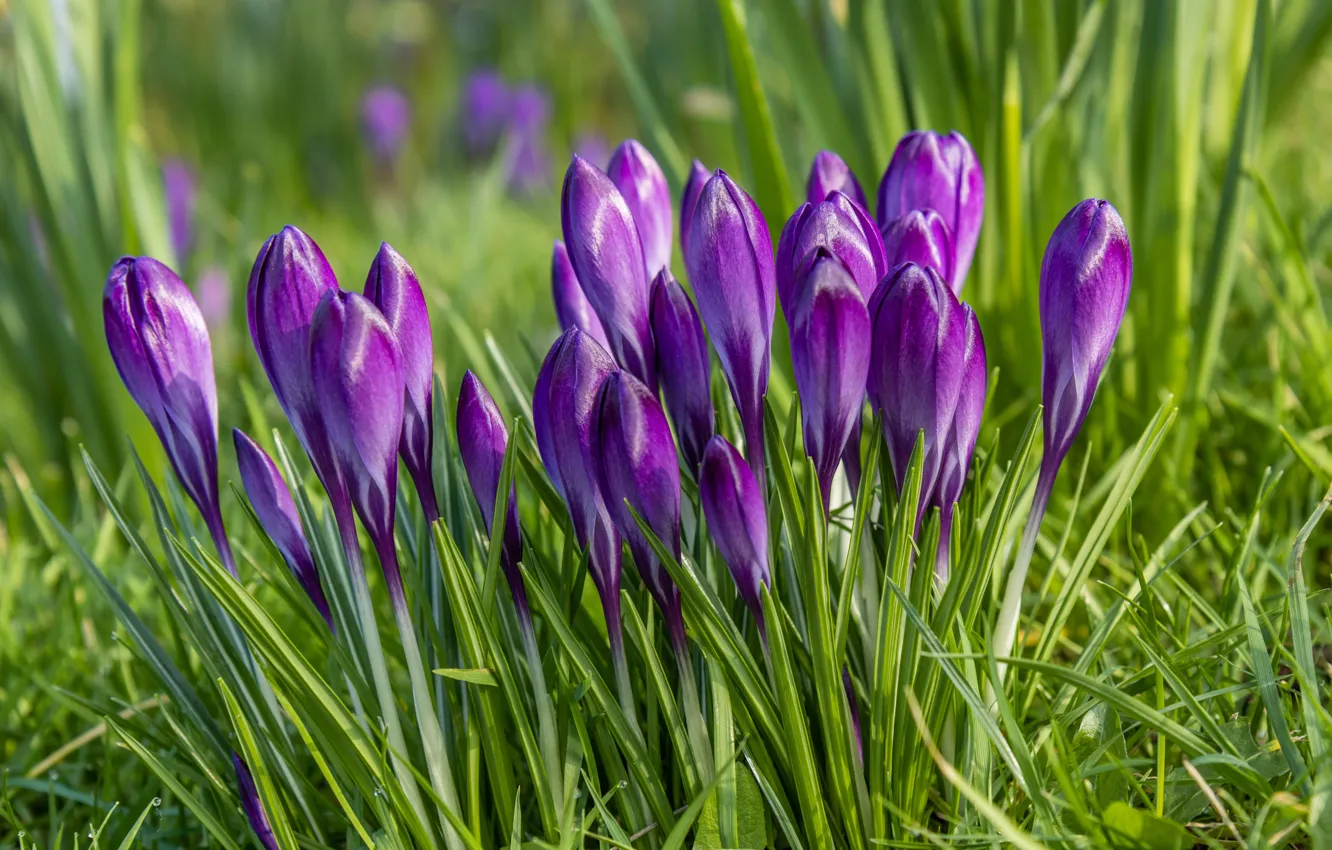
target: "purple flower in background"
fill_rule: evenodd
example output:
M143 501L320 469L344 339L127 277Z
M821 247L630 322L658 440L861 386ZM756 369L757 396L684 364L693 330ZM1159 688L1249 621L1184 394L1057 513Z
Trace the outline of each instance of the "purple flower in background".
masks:
M489 153L499 141L509 122L511 95L508 85L499 73L492 69L485 68L474 71L463 85L461 122L465 146L473 156L481 156Z
M379 310L390 327L397 345L406 391L400 453L414 484L428 522L434 522L439 516L432 471L434 426L432 401L434 380L433 344L429 313L418 278L406 260L387 243L382 243L367 276L364 294Z
M758 206L720 169L705 184L698 197L683 252L701 315L716 349L743 426L746 456L762 487L765 462L763 440L764 397L768 384L772 326L775 310L775 272L769 230Z
M657 388L655 356L650 324L648 280L644 273L644 255L637 227L625 199L607 175L580 158L574 157L565 178L562 197L562 226L569 257L579 282L601 321L616 361L650 387Z
M869 209L866 197L860 184L843 159L833 151L821 150L814 158L806 183L806 199L809 204L816 205L824 201L831 192L836 191L842 192L863 209Z
M545 138L550 109L549 95L533 83L514 90L510 99L507 131L510 145L509 184L516 191L526 193L548 186L551 169Z
M552 294L557 318L562 331L575 326L593 338L604 348L609 349L609 343L602 325L581 287L569 258L567 249L563 241L555 240L552 257Z
M232 302L231 281L227 270L220 266L210 266L200 274L195 286L195 290L202 315L208 327L215 332L229 327Z
M883 237L884 248L890 270L906 261L933 268L950 286L960 298L961 278L956 279L953 273L954 253L952 245L952 235L944 219L933 209L911 210L893 222L885 231Z
M587 130L579 134L574 140L572 147L572 152L601 169L606 169L609 163L611 155L611 148L604 134L594 130Z
M267 850L280 850L250 769L242 757L233 751L232 760L242 807L258 841Z
M170 158L163 163L162 170L164 199L168 221L169 234L173 252L182 269L186 266L193 246L193 235L197 196L197 180L193 168L181 158Z
M877 220L881 230L886 230L900 217L915 209L934 209L943 218L953 236L954 260L952 264L954 290L960 292L972 262L983 218L985 190L983 173L973 150L965 138L955 131L943 136L931 131L912 131L900 141L879 186Z
M703 187L711 177L711 173L699 160L693 159L683 190L679 213L680 218L679 229L679 235L682 251L688 243L688 236L695 208Z
M112 358L129 393L153 426L183 487L200 512L225 567L235 576L236 569L222 520L218 494L217 423L217 399L211 344L202 314L189 289L169 267L149 257L123 257L110 269L103 295L105 333Z
M608 175L625 200L637 227L644 256L646 279L652 279L661 269L669 266L673 241L673 213L670 192L665 176L657 162L642 144L630 138L616 148L607 168Z
M696 480L704 449L714 430L714 412L711 396L711 375L706 336L694 306L683 289L667 269L663 268L654 280L651 299L651 322L656 345L660 379L667 407L679 438L680 452L686 467Z
M477 377L468 369L462 381L456 414L456 429L459 451L474 496L481 511L487 533L492 531L495 505L500 485L504 458L508 443L508 432L501 414L492 397ZM519 568L522 546L515 488L510 487L500 561L520 616L530 617L522 576Z
M264 530L303 589L330 629L334 630L334 622L297 509L286 484L273 461L261 447L239 429L233 429L233 438L239 472L245 491Z
M861 291L862 298L868 301L880 281L890 270L878 230L866 212L841 191L833 191L826 200L814 205L804 203L786 223L779 240L776 259L777 291L784 313L789 319L795 306L796 269L818 248L825 248L844 264Z
M362 128L367 144L375 158L381 163L390 164L396 159L410 131L412 122L412 107L407 97L399 88L389 85L380 85L368 90L362 98L360 109Z
M742 599L750 609L762 634L764 625L759 586L771 585L768 548L768 530L762 491L751 469L736 449L719 434L711 439L705 451L699 481L700 498L711 536L728 566Z
M797 289L799 293L791 315L791 352L796 382L801 401L806 453L814 460L826 514L830 510L831 483L847 441L860 417L870 362L871 330L869 316L859 288L844 263L821 247L801 267Z
M982 421L987 387L987 361L984 342L978 320L970 305L961 304L961 320L964 326L964 347L961 384L951 424L944 440L938 484L931 502L941 509L940 535L936 559L936 577L941 581L947 581L949 563L948 554L955 505L961 495Z

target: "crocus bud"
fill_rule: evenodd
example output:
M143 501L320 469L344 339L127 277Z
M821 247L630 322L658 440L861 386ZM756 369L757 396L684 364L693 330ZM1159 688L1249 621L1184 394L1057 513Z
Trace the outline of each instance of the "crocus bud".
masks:
M1132 256L1125 225L1114 207L1104 200L1089 199L1075 206L1056 227L1045 252L1040 276L1040 308L1043 344L1044 464L1057 469L1078 433L1092 403L1100 377L1122 322L1131 288Z
M933 209L942 216L952 235L955 258L952 266L955 291L960 291L973 259L983 218L985 189L983 173L973 150L965 138L955 131L943 137L932 131L912 131L900 141L879 186L877 220L883 230L913 209Z
M481 511L487 533L492 531L495 505L509 436L504 420L492 397L477 377L468 369L462 381L456 415L456 429L459 451L474 496ZM511 484L500 560L517 607L523 617L529 616L522 576L519 567L522 546L515 490Z
M802 406L805 450L813 460L820 484L825 512L830 510L831 483L844 449L861 412L870 362L871 329L868 312L860 291L845 264L821 247L801 266L798 297L791 317L791 347L793 368Z
M817 248L823 248L838 258L847 268L861 291L863 299L868 300L881 280L889 270L882 241L877 228L866 212L843 193L834 190L826 200L814 205L803 204L788 221L779 239L776 262L776 275L778 294L784 313L789 319L795 307L796 270Z
M706 337L697 313L687 294L667 269L663 268L653 283L651 317L660 377L667 408L679 439L680 451L686 466L696 479L703 451L714 430L714 412L711 396L711 374Z
M329 627L334 629L334 621L294 502L286 484L269 455L247 435L238 429L233 429L233 438L239 472L245 491L262 526L296 579Z
M391 85L381 85L368 90L361 101L361 123L366 142L374 158L385 165L393 162L397 157L410 130L412 121L412 109L409 100L401 90Z
M680 209L680 222L679 227L681 250L688 244L688 235L697 201L703 187L712 175L700 160L694 159L682 193Z
M197 180L193 169L183 159L173 158L165 161L162 167L163 193L169 228L170 242L178 264L185 269L193 245L194 224L197 194Z
M252 774L247 764L241 756L233 751L232 758L242 808L259 842L265 850L279 850L279 846L265 810Z
M368 274L363 295L378 308L388 324L396 342L406 391L405 395L403 425L399 448L404 463L413 480L427 520L433 522L439 515L434 489L432 468L434 431L432 398L434 378L433 345L429 313L418 278L406 260L387 243L382 243Z
M404 602L393 541L397 491L398 449L402 431L405 390L401 362L392 328L372 302L356 293L328 292L319 303L310 330L309 359L316 397L326 426L333 465L378 552L395 606Z
M124 257L112 267L103 292L104 329L111 355L128 391L153 426L184 489L200 511L224 565L235 575L235 567L220 511L217 470L217 400L211 345L204 319L188 287L167 266L149 257Z
M955 279L953 273L954 254L951 233L945 221L934 209L918 209L910 211L892 223L883 233L883 245L890 269L905 262L911 262L934 269L953 289L954 293L960 297L962 279Z
M872 352L867 387L872 404L881 411L886 445L900 491L918 432L924 431L923 477L918 522L927 508L938 481L944 442L954 414L965 363L965 318L955 296L935 270L910 263L898 267L875 295L869 307L872 325Z
M511 97L509 87L499 73L492 69L485 68L474 71L463 85L461 125L465 146L474 157L487 154L498 141L509 120Z
M670 191L661 168L645 147L634 139L624 141L614 152L606 169L610 179L624 197L638 230L644 256L646 279L651 280L663 268L670 265L673 234L673 212Z
M557 319L563 331L575 326L592 337L604 348L608 348L609 344L601 323L583 291L572 266L564 242L556 239L553 249L551 270L553 298Z
M940 473L935 493L930 502L941 509L940 536L936 561L936 577L941 581L947 580L949 542L955 505L960 498L981 425L987 389L987 360L984 342L978 320L970 305L963 303L961 307L964 338L962 376L953 417L942 448Z
M762 483L764 465L763 430L763 406L768 384L772 326L775 310L775 272L769 229L756 203L719 169L701 189L683 252L702 318L710 333L741 420L749 463Z
M600 319L617 362L653 388L657 386L655 361L648 310L648 279L644 273L645 261L637 227L625 199L606 174L575 155L565 177L562 199L562 225L570 260L584 292Z
M741 597L750 609L762 631L764 623L760 598L760 585L771 585L768 546L768 529L762 493L752 471L740 454L724 437L717 435L709 441L703 459L699 482L700 498L710 534L727 564Z
M526 193L547 187L550 177L550 162L545 139L551 106L548 93L540 86L529 84L515 89L510 103L507 129L511 147L509 151L508 171L509 185L515 192Z
M609 144L604 134L594 129L584 129L574 140L571 147L573 152L597 167L605 169L609 163L611 152Z
M669 424L652 390L625 371L610 373L602 386L593 428L598 480L610 516L629 546L640 575L661 608L668 628L679 646L684 638L678 591L628 509L632 507L678 560L680 551L680 489L679 468Z
M869 208L863 189L845 161L836 153L823 149L814 157L808 177L806 189L806 199L809 204L816 205L824 201L831 192L840 191L865 210Z

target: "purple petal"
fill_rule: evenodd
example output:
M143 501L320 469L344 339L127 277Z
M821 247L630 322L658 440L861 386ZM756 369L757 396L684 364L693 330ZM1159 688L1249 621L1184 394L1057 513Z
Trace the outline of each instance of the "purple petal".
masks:
M412 112L410 101L400 89L390 85L382 85L369 89L361 100L361 121L366 140L374 156L382 162L390 162L396 158L411 128Z
M617 147L610 160L607 171L611 181L619 190L629 208L638 231L644 256L646 278L650 280L662 269L669 266L673 241L673 212L670 192L665 176L657 162L642 144L630 138Z
M464 139L467 149L474 155L484 154L497 143L509 119L512 98L508 86L499 73L491 69L480 69L473 72L464 85L462 97L462 126Z
M732 575L738 591L761 625L763 620L760 599L760 585L771 585L769 563L767 522L762 491L750 468L736 449L719 434L711 439L705 451L699 482L700 496L709 531Z
M682 194L680 209L680 243L683 250L688 243L688 233L693 220L693 214L703 187L711 177L711 172L696 158L692 163Z
M232 758L242 807L259 842L267 850L280 850L249 767L240 755L233 751Z
M961 384L950 428L943 448L939 483L931 503L941 508L945 516L951 516L953 506L960 497L981 425L986 396L988 372L985 345L978 320L970 305L963 303L961 307L964 330L964 349Z
M197 180L193 169L183 159L173 158L165 161L162 167L164 202L166 207L172 251L181 267L185 269L193 244L193 236L197 194Z
M608 348L609 344L600 321L583 291L569 258L565 243L556 239L553 250L551 275L553 296L557 319L563 331L575 326L591 336L604 348Z
M824 150L815 155L808 177L806 189L806 200L813 206L825 200L832 191L840 191L861 207L868 210L868 204L862 188L847 164L839 155L830 151Z
M653 284L651 315L660 378L667 408L679 438L680 450L686 466L696 479L704 450L714 431L714 412L711 395L711 374L706 337L699 317L687 294L666 268L661 270Z
M894 268L904 262L911 262L932 268L945 280L959 297L962 280L954 278L953 271L954 254L952 244L952 236L947 224L937 212L931 209L917 209L907 213L892 223L883 234L883 244L890 268Z
M883 244L877 229L864 211L842 192L834 191L826 200L815 205L802 205L787 223L779 241L777 267L778 292L784 312L789 318L795 306L796 295L794 291L797 268L817 249L823 248L838 258L847 268L860 289L864 299L868 299L888 270Z

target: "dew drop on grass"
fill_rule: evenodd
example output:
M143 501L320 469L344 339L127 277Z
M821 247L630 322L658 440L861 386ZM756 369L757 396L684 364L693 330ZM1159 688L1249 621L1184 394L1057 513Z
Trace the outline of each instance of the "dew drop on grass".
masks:
M160 797L154 797L151 802L152 807L160 807L162 802Z

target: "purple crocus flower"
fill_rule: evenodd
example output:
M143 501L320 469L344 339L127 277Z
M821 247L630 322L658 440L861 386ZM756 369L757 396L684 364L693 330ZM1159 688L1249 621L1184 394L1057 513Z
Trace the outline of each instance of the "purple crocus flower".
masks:
M728 566L738 591L755 618L761 633L765 630L760 596L760 585L771 585L768 545L768 530L762 492L752 470L739 453L724 437L717 435L710 440L705 451L699 481L700 498L711 536Z
M688 233L693 220L693 214L703 187L711 177L711 173L699 160L693 159L682 194L679 214L680 218L679 229L679 236L682 249L688 244Z
M872 404L882 413L885 441L900 492L917 434L924 430L923 480L917 522L922 518L937 484L946 437L952 421L964 372L965 352L965 318L958 301L941 277L932 269L907 262L895 269L892 275L876 293L869 307L873 330L868 390Z
M717 352L743 426L746 456L761 485L764 477L763 409L769 374L772 325L775 311L775 271L769 230L761 212L751 198L720 169L705 183L697 201L683 252L701 315Z
M844 160L836 153L823 149L814 157L807 180L806 191L806 200L811 205L816 205L824 201L831 192L840 191L865 210L869 209L866 197L860 184Z
M217 400L211 344L202 314L189 289L170 268L150 257L123 257L110 269L103 295L104 329L112 358L128 391L154 428L185 491L198 508L225 567L235 576L236 569L220 511L217 466Z
M251 771L244 759L237 753L233 751L232 760L242 807L258 841L267 850L280 850L264 807Z
M777 292L784 312L789 319L795 306L795 285L797 268L819 247L825 248L845 265L860 289L863 299L868 301L880 281L890 270L878 230L865 211L841 191L835 191L819 204L803 204L788 221L779 239L776 261Z
M551 168L545 138L550 109L549 95L537 85L530 84L515 89L510 100L507 130L511 146L508 165L510 186L517 192L526 193L546 187L549 183Z
M481 511L487 533L492 531L495 504L500 484L504 458L508 443L508 432L502 415L492 397L478 378L468 369L462 381L456 415L456 429L459 451L474 496ZM519 568L522 546L515 487L511 486L508 503L500 561L506 575L515 604L522 618L530 617L522 576Z
M961 307L964 330L964 346L961 384L951 424L944 442L938 484L931 502L941 509L940 535L936 559L936 576L940 582L947 581L949 544L955 505L960 497L981 425L987 389L987 362L985 346L978 320L970 305L963 303Z
M562 226L569 257L578 280L601 321L616 361L650 387L657 388L655 356L650 326L648 280L644 273L644 254L639 234L628 204L607 175L575 155L565 177L562 200Z
M162 170L164 198L167 214L170 240L175 257L182 268L186 267L192 246L197 195L197 180L193 168L181 158L170 158L163 163Z
M362 98L360 113L363 133L372 154L380 163L389 164L396 159L410 131L412 120L412 107L407 97L399 88L389 85L381 85L369 89Z
M572 152L600 168L604 169L608 166L611 155L611 148L604 134L594 130L585 130L574 139L572 146Z
M396 344L406 388L403 425L399 449L405 465L413 481L427 521L434 523L439 517L432 470L434 425L432 403L434 379L433 344L429 313L418 278L406 260L387 243L382 243L368 274L363 294L380 310L392 331Z
M295 505L289 490L274 462L260 446L239 429L233 429L233 438L239 472L245 491L264 530L272 541L294 576L331 630L335 628L332 613L326 597Z
M826 514L830 510L831 483L847 441L860 417L870 362L871 327L867 309L860 290L847 267L826 249L820 247L801 267L797 289L799 293L791 316L791 347L794 372L802 406L805 448L815 464Z
M631 139L623 142L612 155L607 170L608 175L625 200L637 227L644 256L646 279L652 280L661 269L669 266L673 241L673 213L670 192L665 176L657 162L643 145Z
M214 333L230 327L230 321L232 302L232 284L227 270L219 266L210 266L199 275L195 287L196 296L207 325Z
M567 249L563 241L555 240L552 256L551 274L552 282L552 293L557 319L563 331L575 326L592 337L604 348L610 348L602 325L581 287L569 258Z
M696 480L704 449L714 430L714 411L711 395L711 374L706 337L699 317L687 294L667 269L663 268L654 280L651 303L651 323L656 344L660 378L667 408L679 438L680 451L686 467Z
M883 245L890 269L904 262L912 262L932 268L945 280L960 298L961 279L954 276L954 255L951 232L943 218L933 209L917 209L909 212L895 220L884 232Z
M464 83L462 97L462 114L461 121L465 147L474 156L483 156L490 152L498 142L508 123L510 114L511 93L507 84L496 70L485 68L473 72Z
M983 174L973 149L964 137L955 131L943 137L932 131L912 131L900 141L879 186L877 220L881 230L885 230L900 217L915 209L933 209L942 216L952 235L955 258L952 264L955 291L961 290L973 259L983 218L985 189Z

